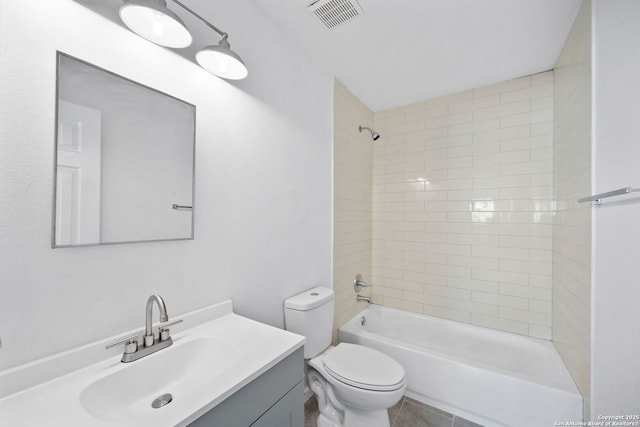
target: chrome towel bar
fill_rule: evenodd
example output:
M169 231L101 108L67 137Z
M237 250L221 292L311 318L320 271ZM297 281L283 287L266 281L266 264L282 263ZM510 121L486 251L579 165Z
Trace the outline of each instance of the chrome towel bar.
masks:
M192 209L192 206L187 206L175 204L172 204L172 208L175 210L184 209Z
M602 204L602 199L635 192L639 192L640 189L635 189L631 187L627 187L616 190L585 197L578 199L578 203L591 202L595 202L597 206Z

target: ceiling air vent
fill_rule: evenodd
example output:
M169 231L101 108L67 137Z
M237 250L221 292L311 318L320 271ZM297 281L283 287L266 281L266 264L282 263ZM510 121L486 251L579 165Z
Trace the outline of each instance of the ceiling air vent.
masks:
M307 7L328 29L332 29L353 19L364 13L363 10L356 0L318 0Z

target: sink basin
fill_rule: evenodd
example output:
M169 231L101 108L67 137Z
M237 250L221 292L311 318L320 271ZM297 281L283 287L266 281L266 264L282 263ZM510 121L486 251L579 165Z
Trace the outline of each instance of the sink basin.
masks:
M80 394L80 401L85 410L96 418L113 422L122 421L133 422L137 419L147 419L163 411L171 410L172 406L178 406L189 398L189 394L197 393L202 386L214 380L239 361L241 354L240 348L235 343L214 337L203 337L187 341L176 341L172 346L133 362L126 364L113 365L106 369L106 373L87 386ZM167 393L172 394L172 401L164 406L157 408L152 407L153 400Z
M181 315L183 322L173 337L173 345L130 363L121 363L118 350L104 352L105 346L116 338L110 337L19 367L0 372L0 424L10 426L156 427L161 426L186 427L222 403L304 345L304 337L234 314L232 302L228 300ZM139 333L139 328L123 332L117 336L129 336Z

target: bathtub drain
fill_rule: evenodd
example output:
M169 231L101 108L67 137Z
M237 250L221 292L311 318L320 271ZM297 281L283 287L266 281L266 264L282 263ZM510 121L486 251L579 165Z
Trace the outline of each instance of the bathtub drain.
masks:
M366 317L364 316L362 316L360 322L363 327L366 323Z

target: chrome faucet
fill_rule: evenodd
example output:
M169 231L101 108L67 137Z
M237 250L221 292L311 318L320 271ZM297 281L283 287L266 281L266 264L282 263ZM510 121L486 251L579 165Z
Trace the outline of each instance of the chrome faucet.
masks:
M155 294L149 297L146 304L145 331L142 337L142 346L139 345L138 336L136 335L129 337L107 345L107 349L120 344L125 344L125 349L121 361L125 363L132 362L162 349L169 347L173 342L169 332L170 332L168 327L176 324L182 322L182 319L169 323L167 323L169 319L167 313L165 302L160 295ZM152 328L152 318L154 301L157 304L160 312L159 319L161 323L158 329L158 333L157 340Z
M147 347L154 345L155 339L152 329L152 321L153 303L156 302L160 311L160 322L168 322L168 317L166 309L166 305L164 301L160 295L155 294L150 296L147 301L146 306L145 332L144 339L144 346ZM161 338L159 335L159 341Z
M363 296L358 294L356 298L358 302L363 301L369 303L367 304L372 304L372 298L367 296Z

